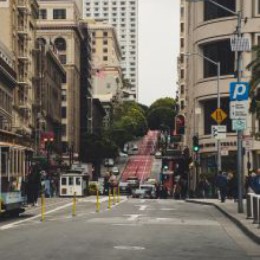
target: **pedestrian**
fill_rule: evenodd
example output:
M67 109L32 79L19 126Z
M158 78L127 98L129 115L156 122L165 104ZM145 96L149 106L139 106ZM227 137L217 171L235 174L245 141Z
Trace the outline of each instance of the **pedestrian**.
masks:
M245 189L246 193L254 193L253 186L253 179L256 175L255 170L253 170L249 172L245 179Z
M227 183L228 185L227 175L226 173L219 171L219 172L216 177L215 182L215 183L218 188L220 192L220 198L222 203L224 203L226 199L227 193Z
M201 175L198 185L199 193L199 197L204 198L208 197L208 196L210 185L206 177L203 175L202 177Z
M40 167L38 161L34 166L33 164L32 170L30 175L30 179L31 191L32 198L31 198L33 206L38 206L38 200L41 188L41 180Z
M252 176L252 186L253 190L256 194L260 194L260 168L258 169L257 170L256 174L253 178Z
M228 182L228 186L227 197L231 199L237 200L238 196L238 184L236 176L233 172L229 172L227 176Z

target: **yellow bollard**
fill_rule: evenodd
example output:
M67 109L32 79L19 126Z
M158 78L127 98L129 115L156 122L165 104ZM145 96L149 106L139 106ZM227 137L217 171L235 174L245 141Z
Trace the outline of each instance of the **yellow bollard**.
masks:
M75 217L76 215L76 202L77 204L76 197L76 193L75 191L73 197L72 212L72 216Z
M117 204L116 203L116 191L114 186L113 188L113 205Z
M41 221L44 222L45 220L45 200L44 193L42 193L41 196Z
M118 184L117 193L117 203L120 203L120 189Z
M97 198L96 203L96 212L99 212L100 210L99 194L98 186L96 186L96 194Z
M111 190L109 187L109 191L108 204L108 209L111 209Z

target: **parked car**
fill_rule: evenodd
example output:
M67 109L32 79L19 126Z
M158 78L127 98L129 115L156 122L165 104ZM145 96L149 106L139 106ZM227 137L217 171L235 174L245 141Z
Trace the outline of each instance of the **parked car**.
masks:
M142 189L135 189L134 191L133 189L132 196L134 198L142 198L142 199L146 197L146 190Z
M145 192L145 198L149 198L154 199L156 198L156 189L155 185L149 184L144 184L140 185L139 189L146 191Z
M162 153L159 151L158 150L155 154L155 158L157 159L161 159L162 157Z
M119 182L119 186L120 194L123 195L129 195L131 194L131 190L128 183L126 182Z
M127 158L128 156L128 154L121 152L119 152L119 157L123 158Z

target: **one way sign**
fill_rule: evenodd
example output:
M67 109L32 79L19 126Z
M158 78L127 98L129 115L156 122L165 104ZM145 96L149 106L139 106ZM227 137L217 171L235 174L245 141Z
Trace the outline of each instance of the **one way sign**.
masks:
M226 125L212 125L212 137L214 137L216 139L225 139L226 137L226 133L227 129Z

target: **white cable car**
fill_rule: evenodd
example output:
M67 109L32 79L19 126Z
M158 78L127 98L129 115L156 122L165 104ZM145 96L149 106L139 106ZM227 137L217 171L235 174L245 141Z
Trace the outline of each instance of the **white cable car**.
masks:
M76 193L76 196L86 196L87 194L87 187L88 178L87 174L83 174L81 171L71 170L60 175L60 189L59 193L60 197L69 197L74 196L74 193Z

